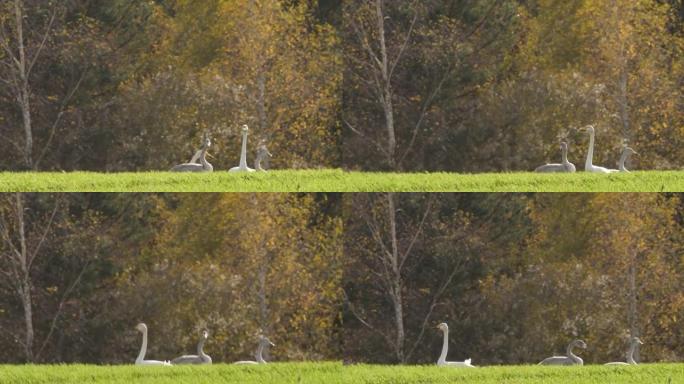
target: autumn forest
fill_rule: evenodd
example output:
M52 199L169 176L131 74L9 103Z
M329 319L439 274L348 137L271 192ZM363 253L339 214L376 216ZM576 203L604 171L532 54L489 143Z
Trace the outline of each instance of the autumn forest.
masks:
M581 129L591 124L596 130L595 162L613 166L625 144L639 152L628 163L633 170L681 170L684 161L684 0L75 0L0 0L0 171L10 176L37 171L94 171L102 173L164 171L189 158L209 136L213 169L223 172L238 164L243 123L249 125L249 154L268 144L268 172L244 175L272 175L271 169L398 172L446 172L475 173L533 171L537 165L560 160L559 143L567 143L570 161L582 165L590 139ZM203 328L210 332L205 348L216 363L252 358L259 335L267 335L275 345L265 350L266 360L393 364L435 364L443 341L438 323L449 323L450 360L472 359L479 365L531 364L564 349L570 339L582 339L589 347L581 353L586 364L597 364L623 355L631 336L645 341L635 352L638 362L684 362L684 195L663 188L654 193L0 193L0 364L45 363L132 364L141 346L136 324L144 321L150 332L149 356L171 356L194 349Z
M241 124L251 125L250 154L261 139L269 143L273 169L334 168L381 170L480 172L526 170L558 157L559 139L569 141L571 161L581 162L587 139L576 128L594 123L601 146L594 155L596 163L614 164L625 142L642 154L633 160L637 169L678 169L682 167L684 128L684 6L680 0L534 0L378 1L356 0L246 0L66 1L20 0L0 3L0 170L68 170L116 171L167 170L186 154L189 159L205 131L214 138L213 156L216 169L226 169L237 163Z

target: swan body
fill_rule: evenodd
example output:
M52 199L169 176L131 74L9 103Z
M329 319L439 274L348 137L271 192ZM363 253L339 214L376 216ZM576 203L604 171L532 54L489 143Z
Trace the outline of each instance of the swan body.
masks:
M461 362L457 361L446 361L448 350L448 325L445 323L441 323L436 327L443 332L443 345L440 357L438 358L437 365L442 366L458 368L476 368L471 363L471 358L467 359Z
M630 155L635 154L637 154L633 149L627 146L624 146L618 164L618 169L609 169L609 172L612 173L625 172L629 173L630 171L626 169L625 164L626 160L628 159Z
M637 363L634 359L634 353L638 345L644 344L638 337L632 337L630 341L630 347L627 353L626 358L627 362L610 362L603 365L609 365L614 366L618 365L620 366L627 365L625 366L633 365L637 365Z
M189 163L185 163L177 165L171 168L171 172L213 172L213 167L206 159L207 150L211 146L211 142L209 138L205 136L204 140L203 145L199 152L195 154ZM199 164L195 162L198 157L200 162Z
M256 355L256 361L239 361L232 363L235 364L268 364L263 358L263 351L265 347L270 346L276 346L268 338L264 336L259 336L259 342L258 347Z
M635 155L639 154L630 147L624 145L619 162L619 167L618 171L621 172L625 172L629 173L630 171L626 169L625 164L625 163L631 155Z
M246 154L247 148L247 141L248 129L249 129L247 125L242 125L242 145L240 159L239 166L231 168L228 172L254 172L255 170L247 166Z
M600 173L611 173L610 170L604 167L593 165L593 155L595 136L595 130L593 126L590 125L580 129L587 131L590 137L589 147L585 163L585 172Z
M586 350L586 343L582 340L573 340L567 347L566 352L567 356L553 356L545 359L537 365L583 365L583 360L572 352L573 348L578 347Z
M148 331L147 326L143 323L139 323L135 328L142 333L143 337L141 348L138 356L135 361L135 365L154 366L171 366L172 364L167 361L151 360L146 360L144 359L147 349L147 337Z
M574 164L570 163L567 158L568 146L566 142L561 142L560 149L561 147L562 161L560 164L556 163L552 163L540 166L535 169L535 172L543 173L562 172L569 172L571 173L576 171Z
M201 335L200 340L197 347L197 355L184 355L176 358L171 361L172 364L212 364L212 360L210 356L203 352L203 348L205 343L208 338L208 331L204 330Z

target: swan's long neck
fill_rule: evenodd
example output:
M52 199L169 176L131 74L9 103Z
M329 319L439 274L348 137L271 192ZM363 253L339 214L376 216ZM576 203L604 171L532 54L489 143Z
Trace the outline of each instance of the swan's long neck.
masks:
M619 170L624 172L625 170L626 172L625 163L629 155L627 151L623 151L620 158L619 163Z
M627 354L627 363L630 364L637 364L637 363L634 359L634 355L637 345L637 343L636 342L632 342L630 346L629 350Z
M594 140L594 132L590 132L590 136L589 147L586 159L585 165L585 169L590 169L593 165L593 160Z
M247 166L246 154L247 150L247 133L245 130L242 135L242 144L240 160L239 165L240 168L246 168Z
M136 360L136 362L142 362L144 359L146 353L147 345L147 331L146 329L142 332L143 336L142 343L140 351L138 356Z
M204 342L207 340L203 337L201 337L199 343L197 343L197 356L201 356L200 357L204 355Z
M259 363L264 363L265 361L263 358L263 356L264 342L260 342L258 346L256 358L256 361Z
M567 147L563 147L562 150L562 164L568 164L568 160L567 157L568 151Z
M202 150L200 157L200 162L203 168L204 169L208 169L210 166L206 159L206 155L208 148L208 146L204 146L204 147Z
M448 328L447 330L443 330L443 345L442 349L441 354L438 360L438 363L442 363L446 361L448 350Z
M573 360L573 361L578 362L580 361L579 357L573 353L574 343L572 343L568 345L566 352L568 357Z

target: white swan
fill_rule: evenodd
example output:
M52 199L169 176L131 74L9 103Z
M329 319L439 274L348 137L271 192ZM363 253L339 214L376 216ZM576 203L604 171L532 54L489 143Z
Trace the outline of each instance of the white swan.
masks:
M197 154L193 157L189 163L185 163L177 165L171 168L171 172L213 172L213 167L206 159L207 150L211 145L211 141L206 135L204 138L203 145L200 151L199 158L200 162L199 164L194 162L196 160Z
M147 337L148 331L147 326L143 323L139 323L135 328L143 334L142 345L138 356L135 361L135 365L158 366L171 366L172 364L167 361L149 360L144 359L147 349Z
M259 336L259 342L257 351L256 356L256 361L237 361L232 364L264 364L268 363L263 359L263 349L268 346L275 346L267 337L263 336Z
M446 361L447 354L448 350L448 325L445 323L441 323L436 327L443 332L443 345L440 357L438 358L437 365L439 366L443 366L459 368L475 368L475 366L471 365L471 359L469 358L462 362L456 361Z
M543 165L536 168L535 172L545 173L558 172L575 172L576 170L574 164L570 163L567 158L568 146L566 142L561 142L560 146L561 150L562 157L562 161L560 164L556 163L552 163Z
M203 329L197 348L197 355L184 355L176 358L171 361L172 364L212 364L212 360L210 356L203 352L203 348L205 343L208 338L208 331Z
M254 169L248 167L246 158L247 146L247 141L248 129L249 129L247 125L243 125L241 130L242 132L242 145L240 159L239 166L231 168L228 172L254 172Z
M583 349L587 349L586 343L582 340L573 340L567 347L566 352L568 356L555 356L547 358L540 362L538 365L583 365L583 360L579 357L573 354L572 350L575 346Z
M618 169L609 169L608 171L611 173L625 172L630 173L628 172L630 171L625 168L625 163L628 158L631 154L637 154L633 149L625 145L621 153L621 156L618 163Z
M627 362L613 362L607 363L604 365L637 365L637 363L634 359L634 353L638 345L644 344L638 337L632 337L630 341L630 346L628 351L626 357Z
M630 147L624 145L619 162L619 166L618 171L621 172L625 172L629 173L630 171L626 169L625 164L628 158L632 155L637 155L639 154Z
M589 125L583 128L580 128L580 131L584 130L588 132L590 137L589 146L587 155L585 163L585 171L595 173L610 173L610 170L604 167L597 166L593 165L593 155L595 136L595 130L593 126Z

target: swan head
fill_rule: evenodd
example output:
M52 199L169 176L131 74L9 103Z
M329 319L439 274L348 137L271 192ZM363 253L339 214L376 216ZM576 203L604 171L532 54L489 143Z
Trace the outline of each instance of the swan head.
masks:
M585 131L591 135L595 133L595 129L593 125L588 125L579 129L581 131Z
M627 153L628 154L634 155L638 155L638 153L630 147L626 146L623 148L623 152Z
M265 345L269 345L274 347L275 345L274 343L270 341L267 337L263 336L260 336L260 343L261 343Z
M568 147L568 146L567 142L563 141L560 144L560 149L563 151L567 151Z
M249 129L247 124L243 124L245 125L242 125L241 130L243 133L247 133Z
M209 334L208 329L207 331L206 329L202 331L202 338L206 340L207 339L208 339Z
M205 136L203 141L203 145L208 148L209 147L211 146L211 139L207 136Z
M444 332L448 331L448 326L445 322L438 324L436 328Z
M582 340L574 340L573 343L573 345L582 349L586 349L587 348L587 344Z
M147 331L147 327L146 324L142 323L140 323L136 325L136 329L141 332L143 332Z

